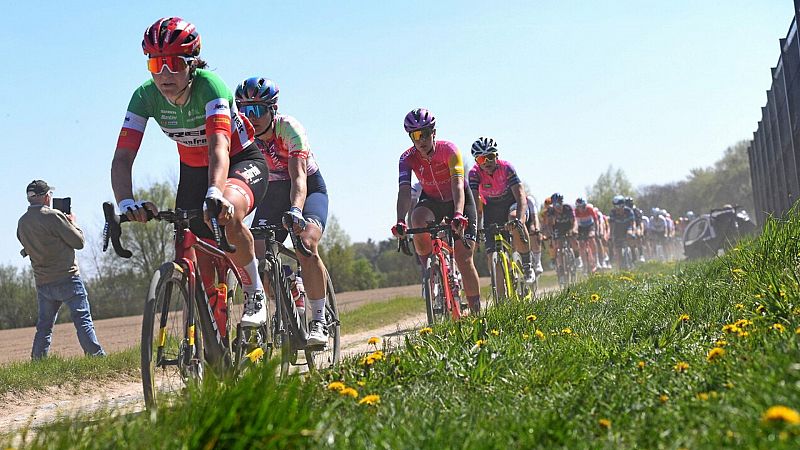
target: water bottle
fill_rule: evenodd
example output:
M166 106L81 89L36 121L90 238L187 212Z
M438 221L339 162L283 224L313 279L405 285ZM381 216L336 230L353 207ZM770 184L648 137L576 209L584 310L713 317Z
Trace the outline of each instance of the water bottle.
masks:
M303 282L298 269L298 273L293 272L290 266L286 265L283 265L284 273L288 280L293 301L298 312L301 317L304 317L305 311L305 292Z

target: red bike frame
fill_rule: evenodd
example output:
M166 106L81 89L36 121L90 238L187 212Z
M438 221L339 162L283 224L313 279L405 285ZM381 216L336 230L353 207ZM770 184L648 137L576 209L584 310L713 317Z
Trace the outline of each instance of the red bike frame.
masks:
M450 310L454 320L457 320L461 318L460 304L454 300L454 297L451 289L450 280L450 269L449 262L445 256L443 251L447 251L452 259L453 249L449 244L445 242L438 236L431 240L433 250L431 256L431 257L435 256L438 260L440 265L443 279L445 294L446 306L448 310Z

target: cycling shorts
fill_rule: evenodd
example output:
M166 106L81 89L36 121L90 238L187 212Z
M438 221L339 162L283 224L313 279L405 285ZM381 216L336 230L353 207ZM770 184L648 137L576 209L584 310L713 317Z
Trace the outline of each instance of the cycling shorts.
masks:
M267 190L269 171L262 154L255 144L251 144L239 153L231 157L226 188L231 187L238 190L248 198L249 207L248 214L260 203ZM208 187L209 167L194 167L181 163L179 183L176 198L176 208L185 209L199 209L203 207ZM190 221L190 230L197 236L201 238L214 239L213 233L201 218L195 218Z
M269 191L257 208L253 220L253 226L270 225L278 225L282 223L282 215L291 208L290 200L291 180L280 180L270 182ZM302 216L307 220L316 224L324 231L328 216L329 199L325 182L319 170L313 174L306 177L306 197L302 212ZM287 229L276 230L275 237L276 241L283 242L289 234Z
M452 218L454 214L454 201L439 201L434 199L428 198L426 194L422 192L420 199L414 209L421 208L425 208L431 211L434 215L434 219L437 223L442 221L444 217L448 217ZM464 232L464 237L469 240L476 241L477 237L477 212L475 202L470 189L465 188L464 192L465 196L464 210L463 214L468 220L468 224Z
M577 239L580 241L587 240L595 236L595 225L594 224L587 226L580 226L579 224L578 231L578 235Z

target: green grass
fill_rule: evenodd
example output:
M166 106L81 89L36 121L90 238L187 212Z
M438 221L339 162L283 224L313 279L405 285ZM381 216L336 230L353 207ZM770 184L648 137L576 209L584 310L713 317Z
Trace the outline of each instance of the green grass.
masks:
M76 384L83 381L98 381L118 378L120 374L138 375L140 360L138 346L125 351L111 354L103 358L89 358L85 357L63 358L56 356L43 359L39 361L28 361L8 364L0 367L0 395L41 389L52 386L59 386L67 384Z
M425 302L419 297L399 297L388 301L371 303L365 305L351 311L345 311L340 314L341 332L344 335L376 328L396 323L407 318L417 316L425 313Z
M276 382L273 367L249 372L246 378L233 386L208 382L154 413L116 417L110 412L86 418L76 418L39 431L28 441L31 448L109 448L122 441L131 448L490 448L800 448L800 424L763 420L766 411L777 404L800 410L800 272L800 218L794 213L785 221L768 223L762 236L715 260L696 264L646 265L641 272L595 276L565 292L544 295L534 304L514 303L491 309L481 317L436 326L429 335L409 335L399 348L369 357L352 357L334 371ZM352 388L355 398L327 388L334 380ZM378 405L358 404L372 394L380 397ZM714 348L724 349L724 354L709 358Z

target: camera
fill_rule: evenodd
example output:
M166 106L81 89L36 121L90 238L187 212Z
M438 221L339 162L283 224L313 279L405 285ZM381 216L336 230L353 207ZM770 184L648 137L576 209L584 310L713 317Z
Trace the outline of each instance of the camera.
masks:
M71 200L70 196L65 198L53 198L52 200L53 208L58 210L68 215L71 214Z

